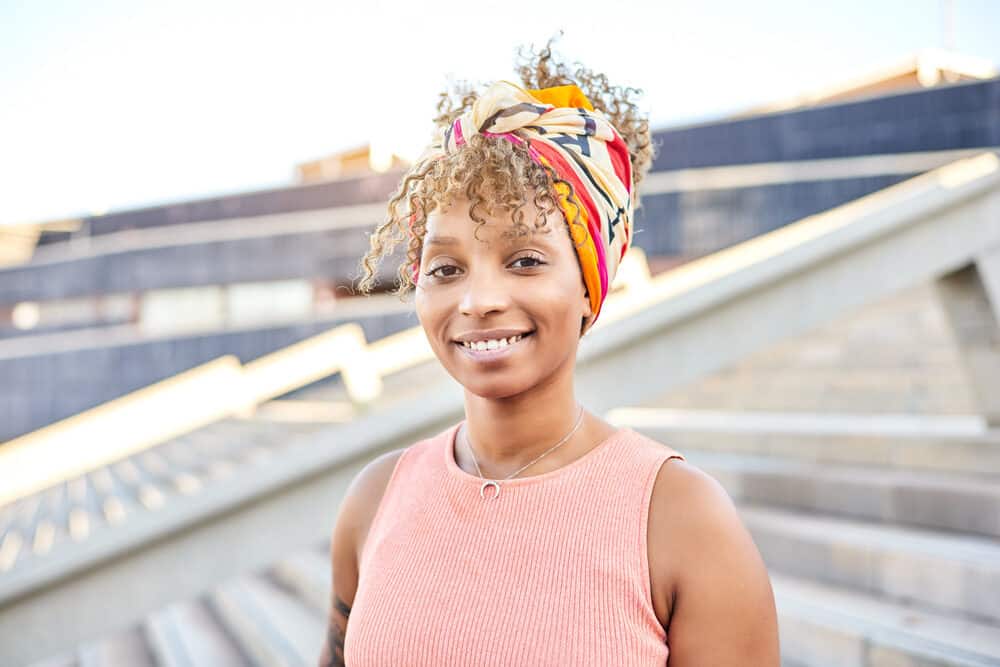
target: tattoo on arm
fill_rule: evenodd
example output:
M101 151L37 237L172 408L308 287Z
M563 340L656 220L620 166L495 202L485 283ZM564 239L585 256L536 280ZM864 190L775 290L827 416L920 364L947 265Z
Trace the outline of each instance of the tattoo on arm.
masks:
M345 623L341 624L336 620L335 614L331 612L326 642L320 660L320 667L344 667L344 641L347 623L351 608L338 596L334 593L333 600L333 611L343 617Z

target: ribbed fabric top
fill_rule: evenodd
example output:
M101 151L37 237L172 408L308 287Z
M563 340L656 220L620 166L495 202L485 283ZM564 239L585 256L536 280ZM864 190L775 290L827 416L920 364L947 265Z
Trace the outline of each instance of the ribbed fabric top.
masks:
M675 450L624 426L581 457L560 468L545 473L502 481L499 497L488 487L485 500L480 494L482 479L459 468L454 457L454 443L461 421L430 438L413 443L400 455L375 515L361 554L358 586L348 622L344 648L345 662L351 667L398 665L429 667L479 665L633 667L666 665L669 646L652 604L647 547L648 506L657 470L667 458L685 458Z

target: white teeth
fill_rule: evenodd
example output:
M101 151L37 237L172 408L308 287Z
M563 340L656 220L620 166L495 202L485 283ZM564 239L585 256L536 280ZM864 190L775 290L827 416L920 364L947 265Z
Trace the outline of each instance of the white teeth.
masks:
M510 346L521 340L524 336L520 335L516 335L506 339L492 339L484 341L475 341L473 342L463 341L463 346L475 350L493 350Z

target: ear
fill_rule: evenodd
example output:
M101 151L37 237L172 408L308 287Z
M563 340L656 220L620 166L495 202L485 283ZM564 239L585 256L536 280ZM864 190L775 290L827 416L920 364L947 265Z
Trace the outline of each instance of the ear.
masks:
M589 293L585 288L584 292L583 303L583 307L581 311L582 322L581 325L581 338L589 328L593 314L593 311L590 304Z

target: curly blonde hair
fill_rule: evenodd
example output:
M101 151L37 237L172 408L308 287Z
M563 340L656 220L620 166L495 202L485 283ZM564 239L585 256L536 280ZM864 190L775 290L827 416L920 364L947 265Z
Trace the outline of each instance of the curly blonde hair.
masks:
M547 216L554 211L561 211L556 183L564 183L568 190L568 203L576 212L569 224L579 224L580 206L571 184L561 178L551 167L540 165L532 160L525 147L498 137L473 134L461 149L444 157L415 164L404 176L388 204L388 219L369 236L370 248L361 261L364 274L357 286L361 294L370 294L376 285L377 264L401 242L408 243L406 260L397 269L397 287L394 293L401 296L415 288L409 268L419 262L428 215L437 208L445 209L458 197L469 202L470 216L480 228L487 220L482 214L511 213L515 235L531 233L523 212L529 194L539 213L532 225L539 230L545 227ZM633 192L649 168L655 152L646 118L640 115L631 95L642 93L642 89L612 86L605 75L593 72L578 62L572 73L568 66L555 60L551 48L553 37L539 53L529 50L528 59L515 67L525 89L538 89L575 83L598 110L604 113L621 135L629 150L633 176ZM435 124L439 128L450 126L457 117L471 108L477 97L474 86L461 82L455 86L457 101L446 91L439 94ZM397 209L404 200L407 205L402 213ZM637 193L634 206L640 206Z

